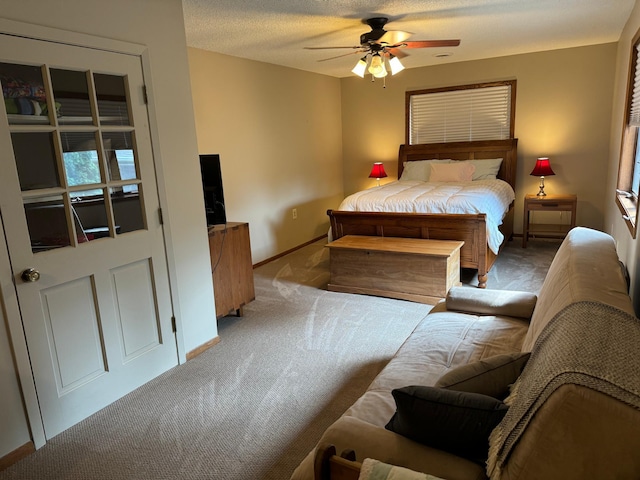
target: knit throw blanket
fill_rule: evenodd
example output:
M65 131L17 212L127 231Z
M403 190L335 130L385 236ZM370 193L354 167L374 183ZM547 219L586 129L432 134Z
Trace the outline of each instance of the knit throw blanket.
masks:
M577 302L564 308L547 324L536 341L526 367L514 385L510 395L505 401L510 407L502 422L494 429L490 437L490 446L487 464L487 474L492 480L500 478L502 468L518 440L537 411L557 388L565 384L574 384L587 387L615 398L635 408L640 409L640 372L637 355L640 342L640 319L611 306L594 302Z

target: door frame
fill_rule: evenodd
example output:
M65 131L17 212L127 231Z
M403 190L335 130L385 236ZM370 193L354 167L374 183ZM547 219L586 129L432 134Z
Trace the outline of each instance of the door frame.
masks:
M150 135L160 208L167 213L168 208L164 174L160 157L159 139L151 73L152 69L148 48L144 45L116 40L0 18L0 33L38 40L135 56L140 57L147 98L147 107ZM4 303L10 343L12 344L18 379L22 392L27 418L33 442L36 449L42 447L46 441L26 340L7 246L4 234L4 224L0 213L0 300ZM172 309L176 322L176 342L179 365L187 361L181 319L179 299L174 286L178 284L176 276L176 263L172 248L173 244L170 225L164 222L163 227L164 243L167 265ZM10 141L9 131L5 140Z

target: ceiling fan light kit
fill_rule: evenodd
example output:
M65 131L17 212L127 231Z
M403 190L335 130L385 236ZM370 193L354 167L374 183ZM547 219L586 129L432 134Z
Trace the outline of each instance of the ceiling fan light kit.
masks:
M353 73L363 78L368 71L372 76L372 82L377 78L383 78L383 87L387 87L384 81L389 69L394 76L405 68L400 61L399 56L407 56L399 49L408 48L448 47L460 45L460 40L434 40L406 41L412 34L407 32L399 31L387 31L383 28L388 21L387 17L374 17L364 21L371 27L371 31L360 35L360 46L322 47L304 47L312 50L339 48L356 50L352 53L365 53L352 70Z

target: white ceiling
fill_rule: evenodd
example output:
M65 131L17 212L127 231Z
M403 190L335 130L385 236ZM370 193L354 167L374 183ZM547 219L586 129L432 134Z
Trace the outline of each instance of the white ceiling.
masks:
M385 30L402 30L414 34L407 40L461 39L461 46L450 48L429 48L405 50L410 55L402 60L406 68L611 42L616 43L636 0L293 0L183 0L187 42L189 46L235 56L337 77L346 77L361 55L354 50L305 50L309 46L358 46L360 34L370 31L363 19L379 16L390 18ZM349 55L325 61L319 60L344 54ZM452 53L450 57L435 57L443 53Z

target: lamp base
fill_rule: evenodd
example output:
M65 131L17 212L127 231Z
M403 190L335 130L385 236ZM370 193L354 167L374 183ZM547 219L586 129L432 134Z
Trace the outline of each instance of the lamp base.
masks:
M538 197L543 197L547 195L544 190L544 178L542 175L540 178L539 192L537 194Z

